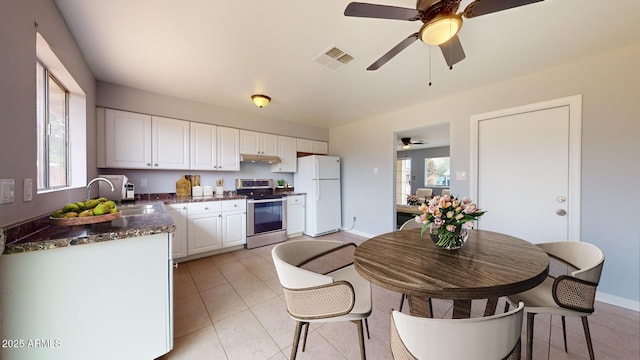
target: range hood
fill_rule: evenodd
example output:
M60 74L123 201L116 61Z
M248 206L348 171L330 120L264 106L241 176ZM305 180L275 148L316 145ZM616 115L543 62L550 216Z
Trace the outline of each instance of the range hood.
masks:
M281 161L280 157L274 156L265 155L247 154L241 154L240 162L248 162L255 163L260 162L264 163L273 164L280 163Z

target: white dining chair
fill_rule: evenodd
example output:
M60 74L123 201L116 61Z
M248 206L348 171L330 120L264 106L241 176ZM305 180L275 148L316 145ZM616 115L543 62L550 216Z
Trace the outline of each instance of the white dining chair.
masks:
M450 195L451 195L451 190L449 189L443 189L441 192L441 196Z
M419 223L415 221L415 218L408 220L403 223L400 228L399 231L404 231L412 229L422 228L423 224ZM399 308L399 311L402 312L404 303L407 298L407 297L406 293L401 295L401 300ZM430 298L428 299L430 311L429 317L433 317L432 302Z
M561 315L565 353L567 351L565 316L581 317L590 359L594 360L594 354L587 317L593 313L596 292L604 262L604 255L600 249L594 245L589 243L576 241L561 241L536 244L550 256L549 275L541 284L534 288L521 293L509 296L507 300L510 305L520 302L524 302L527 315L527 358L531 359L533 347L533 331L535 314Z
M390 324L390 341L393 358L397 360L412 359L424 360L428 359L449 360L471 359L478 360L515 360L520 359L521 352L520 339L522 328L524 304L520 303L516 308L509 312L490 316L464 319L436 319L413 316L392 310Z
M296 322L296 326L290 359L296 358L302 327L306 327L301 351L305 350L309 323L320 322L351 321L357 325L361 356L362 360L366 358L363 329L363 321L368 330L367 318L372 312L371 284L358 274L353 265L354 253L356 248L356 244L324 240L300 240L281 243L272 249L272 256L280 283L284 290L284 295L288 313Z
M433 192L434 191L430 188L417 188L415 196L422 200L423 201L427 200L432 196Z

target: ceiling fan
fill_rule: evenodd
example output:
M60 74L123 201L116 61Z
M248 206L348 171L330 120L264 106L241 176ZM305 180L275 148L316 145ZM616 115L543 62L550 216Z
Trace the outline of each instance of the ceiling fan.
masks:
M465 58L465 54L457 34L463 23L462 17L471 18L533 3L544 0L476 0L471 3L460 13L456 13L462 0L417 0L416 9L356 2L349 3L344 12L344 16L387 19L411 21L420 20L423 24L419 31L410 35L369 66L366 70L376 70L418 39L428 44L439 46L450 69L457 63Z
M403 137L402 139L401 137L402 148L406 150L411 148L411 145L416 144L425 144L425 141L423 140L416 140L412 141L410 137Z

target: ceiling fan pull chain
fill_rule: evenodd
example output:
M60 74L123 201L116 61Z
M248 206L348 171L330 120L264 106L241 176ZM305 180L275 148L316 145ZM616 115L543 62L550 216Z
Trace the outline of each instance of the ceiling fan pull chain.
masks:
M429 77L429 86L433 85L432 84L432 75L431 71L432 69L431 54L431 50L432 46L428 46L429 52L429 67L428 71Z

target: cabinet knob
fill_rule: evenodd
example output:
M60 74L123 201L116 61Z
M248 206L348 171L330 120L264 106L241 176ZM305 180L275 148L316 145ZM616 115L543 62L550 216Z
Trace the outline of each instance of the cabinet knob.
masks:
M178 263L174 263L173 266L176 270L177 269L179 264Z
M158 166L157 162L154 166L158 167L156 166Z
M150 166L151 166L151 163L148 163L145 165Z
M209 208L207 207L205 207L205 210L209 210Z

